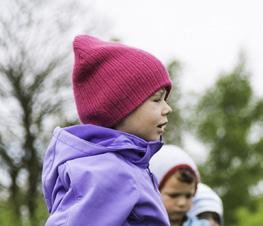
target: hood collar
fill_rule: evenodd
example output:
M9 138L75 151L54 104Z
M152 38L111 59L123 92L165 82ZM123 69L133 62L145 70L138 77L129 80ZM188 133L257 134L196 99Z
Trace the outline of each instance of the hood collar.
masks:
M145 168L149 167L149 162L152 156L162 147L163 143L160 141L147 141L134 135L117 130L89 124L83 125L78 125L65 128L56 128L54 132L54 137L56 137L58 141L60 141L72 147L71 153L64 154L66 150L61 150L63 158L67 158L63 162L69 159L77 158L83 156L89 156L110 152L114 152L119 154L132 163L140 167ZM61 151L57 150L59 152Z

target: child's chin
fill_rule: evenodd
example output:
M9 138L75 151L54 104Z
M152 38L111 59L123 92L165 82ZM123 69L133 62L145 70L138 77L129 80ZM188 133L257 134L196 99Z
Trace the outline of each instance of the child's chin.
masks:
M161 136L159 135L157 136L155 136L147 140L148 141L160 141L161 140Z

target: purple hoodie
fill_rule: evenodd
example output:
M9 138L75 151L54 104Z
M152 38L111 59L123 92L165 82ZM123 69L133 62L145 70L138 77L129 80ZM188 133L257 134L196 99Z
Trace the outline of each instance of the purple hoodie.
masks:
M144 226L166 226L170 225L166 212L161 200L158 190L158 185L154 177L148 169L150 158L161 148L162 143L158 141L148 142L135 136L119 131L103 127L85 124L74 126L62 129L57 127L54 132L53 137L46 153L44 161L42 179L44 196L50 215L45 226L133 226L137 225Z

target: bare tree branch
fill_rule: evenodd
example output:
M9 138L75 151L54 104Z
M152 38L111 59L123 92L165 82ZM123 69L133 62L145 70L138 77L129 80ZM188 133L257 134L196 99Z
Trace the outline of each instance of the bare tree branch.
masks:
M80 1L70 1L66 4L58 6L53 5L53 1L27 0L11 0L6 3L6 9L0 12L0 101L7 105L3 108L11 110L0 111L0 116L3 123L0 124L0 155L1 167L9 175L11 183L8 189L15 221L14 225L21 225L21 206L27 208L32 226L43 225L36 220L37 202L40 195L38 188L40 183L41 167L41 154L47 145L44 141L50 136L46 123L46 118L53 122L57 120L64 125L71 123L66 115L61 113L74 103L68 101L64 95L66 90L70 89L68 76L71 72L66 63L69 57L71 49L69 44L72 40L72 34L78 30L90 30L96 28L96 22L91 19L95 16L87 8L79 6ZM27 175L24 188L17 184L17 178L22 171L26 171Z
M8 155L8 153L7 149L3 143L2 140L2 139L0 135L0 158L2 158L2 159L9 168L14 168L16 167L14 162L12 158Z

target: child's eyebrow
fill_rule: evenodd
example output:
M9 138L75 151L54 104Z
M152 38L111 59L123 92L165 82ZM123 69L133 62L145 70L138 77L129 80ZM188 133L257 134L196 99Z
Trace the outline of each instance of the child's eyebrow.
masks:
M172 196L191 196L194 194L191 192L169 192L171 193L167 192L166 194Z

